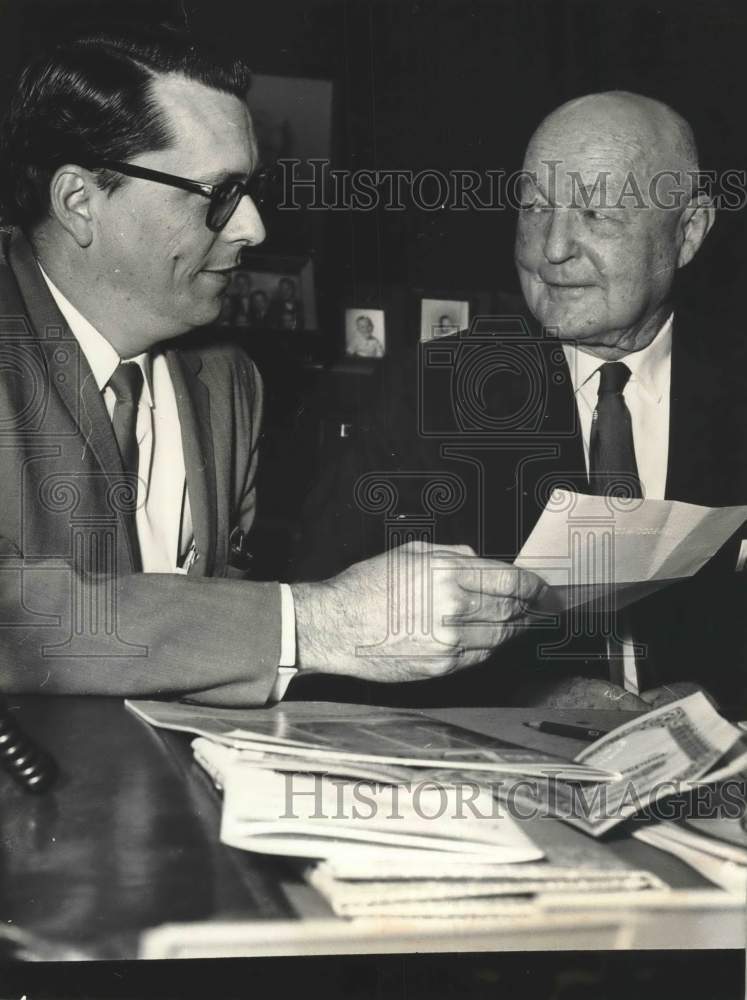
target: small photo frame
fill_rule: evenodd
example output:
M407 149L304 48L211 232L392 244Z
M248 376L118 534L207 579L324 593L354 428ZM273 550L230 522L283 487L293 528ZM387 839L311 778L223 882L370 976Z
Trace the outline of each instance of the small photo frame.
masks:
M470 320L470 303L466 300L437 299L432 298L421 298L420 341L427 342L442 337L457 334L460 330L468 329Z
M232 279L224 297L218 321L219 325L242 329L292 331L316 331L317 317L312 258L267 255L254 257L245 256L241 267L233 272Z
M386 351L385 313L384 309L374 309L365 307L357 308L345 308L345 352L348 357L375 359L383 358Z

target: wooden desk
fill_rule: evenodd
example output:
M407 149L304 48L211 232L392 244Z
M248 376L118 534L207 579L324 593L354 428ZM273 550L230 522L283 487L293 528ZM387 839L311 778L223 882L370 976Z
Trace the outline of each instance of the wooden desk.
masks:
M48 941L81 949L90 957L117 958L136 956L140 932L165 924L177 927L165 949L191 937L188 954L195 954L195 940L205 939L205 955L326 954L344 952L644 947L659 948L735 948L745 946L744 914L726 905L722 894L706 893L701 910L673 913L668 921L653 913L563 916L554 927L511 926L469 933L462 941L451 933L416 933L394 927L357 928L331 917L328 907L280 860L260 858L223 846L218 841L219 800L207 778L192 761L187 736L154 731L127 712L119 699L14 697L8 700L22 725L57 757L62 778L52 792L37 798L24 793L1 774L3 808L0 817L2 888L0 917L5 925L20 927ZM532 732L520 723L537 715L535 709L434 709L428 714L522 742L573 753L581 744ZM641 867L655 869L662 855L636 841L611 844L610 849ZM553 820L542 820L542 838L584 836ZM673 860L667 866L671 884L692 884L691 870ZM622 720L616 713L595 713L587 720L608 728ZM578 713L557 712L552 717L578 722ZM192 937L186 924L208 922ZM289 712L305 706L288 703Z

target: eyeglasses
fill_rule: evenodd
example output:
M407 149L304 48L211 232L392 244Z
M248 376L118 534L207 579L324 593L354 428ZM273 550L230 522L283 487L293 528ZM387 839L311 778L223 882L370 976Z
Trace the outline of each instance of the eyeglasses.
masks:
M101 160L89 165L89 169L102 168L115 171L124 175L163 184L201 195L210 200L205 223L212 232L219 232L228 222L236 210L242 198L248 195L258 208L267 203L278 182L278 170L277 166L257 171L249 178L244 180L228 179L215 185L200 182L125 162L109 160Z

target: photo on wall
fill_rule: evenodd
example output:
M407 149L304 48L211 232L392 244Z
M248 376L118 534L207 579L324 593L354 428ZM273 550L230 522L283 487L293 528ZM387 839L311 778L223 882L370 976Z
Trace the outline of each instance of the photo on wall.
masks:
M220 325L241 328L290 331L316 331L317 322L313 267L313 261L307 257L266 256L258 257L245 256L243 265L233 273L231 282L224 297L219 321Z
M347 308L345 312L345 351L347 356L365 358L383 358L386 350L385 313L383 309L358 308Z
M470 308L469 301L428 298L422 298L421 303L421 315L420 342L426 342L442 337L456 334L460 331L468 328L470 320Z

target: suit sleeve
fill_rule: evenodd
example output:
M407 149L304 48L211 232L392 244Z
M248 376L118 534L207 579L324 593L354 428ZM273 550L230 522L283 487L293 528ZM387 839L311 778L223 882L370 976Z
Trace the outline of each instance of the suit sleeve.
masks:
M0 645L2 690L16 693L89 694L124 696L186 696L218 704L264 704L273 688L280 651L280 597L278 584L160 574L135 574L118 577L84 577L62 561L31 565L19 557L5 557L0 564Z

